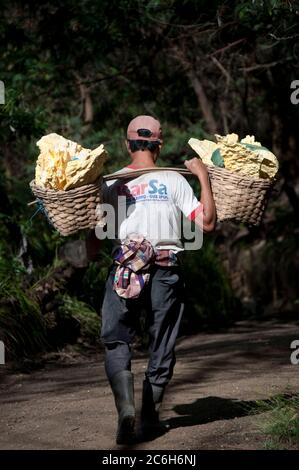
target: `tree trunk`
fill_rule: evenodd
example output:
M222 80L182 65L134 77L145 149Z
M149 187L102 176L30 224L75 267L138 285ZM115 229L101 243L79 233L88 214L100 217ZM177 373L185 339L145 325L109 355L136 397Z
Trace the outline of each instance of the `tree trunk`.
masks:
M76 79L78 86L79 86L81 102L81 111L79 116L83 118L84 126L84 132L88 131L93 121L94 113L93 109L93 105L90 92L90 88L85 85L82 81L81 77L77 74L79 73L74 72L74 75Z
M187 71L187 75L193 88L197 98L199 106L201 110L207 126L208 132L211 134L217 134L217 124L212 112L211 105L209 102L202 84L198 77L194 71L190 69Z
M81 100L83 107L83 116L84 124L87 125L91 124L93 120L93 106L91 98L89 89L83 84L81 82L80 87Z
M172 55L175 60L180 63L188 78L197 98L198 104L203 116L206 123L207 129L210 134L214 134L218 132L217 124L212 111L212 107L209 101L207 96L203 85L199 75L194 69L192 65L186 57L183 51L175 45L171 45L170 50L171 48Z

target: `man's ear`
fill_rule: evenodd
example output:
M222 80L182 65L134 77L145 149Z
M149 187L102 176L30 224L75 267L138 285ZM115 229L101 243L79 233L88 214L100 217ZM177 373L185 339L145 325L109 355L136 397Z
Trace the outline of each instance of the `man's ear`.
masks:
M161 150L162 146L162 142L161 144L159 144L157 151L157 159L159 157Z
M126 138L125 143L128 153L129 151L130 153L130 149L128 140Z

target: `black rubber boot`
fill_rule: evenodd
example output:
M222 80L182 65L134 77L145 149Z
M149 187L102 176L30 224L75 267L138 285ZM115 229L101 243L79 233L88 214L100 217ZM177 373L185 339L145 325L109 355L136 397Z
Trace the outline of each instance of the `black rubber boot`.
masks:
M136 441L135 430L135 415L133 374L129 371L125 370L114 375L110 381L115 400L115 404L118 412L118 426L116 438L116 444L130 444Z
M169 427L165 424L161 423L159 419L159 409L162 403L163 398L165 390L165 387L152 384L147 380L144 380L143 384L142 403L141 413L140 438L144 440L157 436L161 435L168 431Z

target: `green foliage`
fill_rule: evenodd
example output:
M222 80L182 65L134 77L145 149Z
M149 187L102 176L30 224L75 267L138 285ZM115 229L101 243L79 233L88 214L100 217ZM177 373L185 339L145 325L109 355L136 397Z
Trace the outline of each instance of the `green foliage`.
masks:
M225 272L220 262L214 247L213 241L205 240L202 248L195 252L191 251L185 253L184 258L187 302L184 322L190 325L193 332L198 328L205 326L216 328L230 324L236 315L237 306L236 301Z
M110 244L106 243L101 247L100 260L99 262L94 262L90 263L88 267L82 280L82 284L81 288L80 299L92 305L95 310L99 312L101 307L103 298L105 283L107 275L107 270L111 263L111 259L110 255L111 249Z
M45 116L45 112L44 108L41 104L34 107L29 105L31 104L26 102L26 95L16 86L13 88L5 88L5 104L0 106L1 134L11 138L9 139L26 137L28 138L37 137L43 133L46 127Z
M263 26L264 26L263 21L267 20L268 21L272 20L280 15L284 12L286 14L292 10L293 5L294 1L286 2L282 0L246 0L248 1L237 2L239 3L236 7L235 12L236 16L242 21L248 23L248 25L252 25L253 22L256 30Z
M195 155L188 143L190 136L200 139L204 138L205 134L202 127L201 122L194 124L190 124L190 123L183 128L166 123L163 126L163 137L164 141L159 161L157 163L163 166L171 165L176 166L182 166L184 160L195 157Z
M262 431L268 438L265 443L265 447L269 449L281 449L298 448L299 440L299 395L291 396L289 397L279 396L267 401L257 401L253 411L256 413L263 413L260 424L260 427Z
M18 260L9 256L1 250L0 256L0 332L10 357L18 357L30 355L46 348L45 325L38 304L31 294L26 283L26 273L23 267Z
M269 148L283 137L281 157L297 138L299 107L290 103L290 81L298 78L298 16L293 2L275 0L209 1L179 0L164 1L108 0L25 1L3 2L0 23L0 79L4 81L6 104L0 106L0 287L0 330L4 331L15 354L26 354L44 347L44 321L33 295L33 287L50 277L57 267L59 249L66 240L52 229L40 213L31 220L36 208L26 204L34 199L27 184L33 178L37 152L36 141L44 134L54 131L91 148L103 143L110 154L104 171L112 172L129 163L125 145L126 124L137 114L150 114L160 118L163 125L163 146L158 164L182 166L185 159L196 155L187 144L189 137L204 138L211 133L202 111L209 109L221 134L228 130L242 134L253 133ZM189 305L184 324L217 326L230 323L238 307L212 240L206 242L199 252L186 254L186 277L189 295ZM93 309L99 313L109 258L109 243L102 250L101 261L89 265L76 292L70 285L59 285L59 295L66 301L59 314L74 308L83 328L92 335L93 327L83 326L86 318L95 320ZM296 275L290 265L296 241L290 234L295 228L292 211L275 208L276 219L266 236L271 239L263 261L278 259L274 276L280 279L282 271L290 270L290 285L295 284ZM25 257L32 267L32 273L25 269L26 263L19 254L22 237L28 242ZM85 122L86 93L90 98L93 114L92 122ZM283 165L291 168L284 174L296 175L295 158L288 156ZM275 135L273 118L284 135ZM192 184L198 195L198 185L193 177ZM85 318L79 319L81 307ZM296 155L295 143L292 152Z
M100 318L97 312L89 305L75 298L65 294L62 298L62 305L58 308L58 313L64 317L73 317L79 322L80 326L80 336L86 339L93 344L98 340L100 332Z

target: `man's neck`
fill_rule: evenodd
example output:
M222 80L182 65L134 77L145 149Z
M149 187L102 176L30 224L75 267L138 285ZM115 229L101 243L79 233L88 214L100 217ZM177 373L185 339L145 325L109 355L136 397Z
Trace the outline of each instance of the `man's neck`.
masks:
M156 167L155 160L154 162L153 156L151 153L144 151L136 151L132 156L132 163L128 166L132 168L147 168Z

